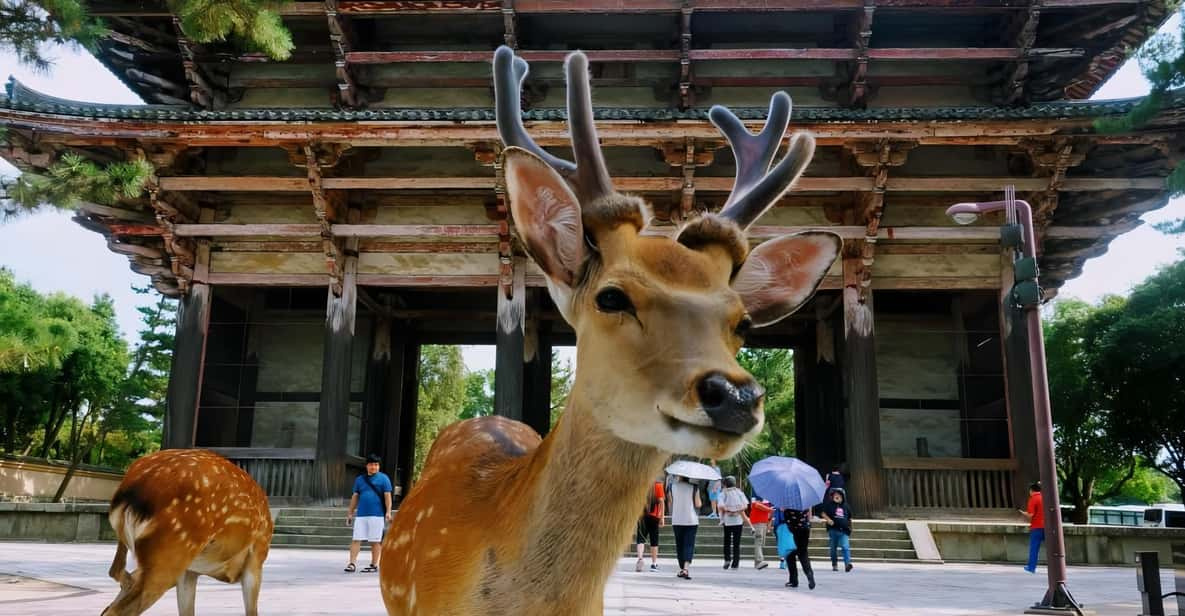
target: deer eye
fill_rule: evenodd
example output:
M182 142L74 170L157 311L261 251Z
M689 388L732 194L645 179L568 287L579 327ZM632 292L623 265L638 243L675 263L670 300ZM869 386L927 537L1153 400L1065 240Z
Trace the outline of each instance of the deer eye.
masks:
M596 305L599 310L609 313L616 312L628 312L632 313L634 309L633 305L628 296L621 289L614 287L607 287L598 292L595 298Z
M735 330L736 335L742 339L745 339L753 327L753 320L746 314L738 323Z

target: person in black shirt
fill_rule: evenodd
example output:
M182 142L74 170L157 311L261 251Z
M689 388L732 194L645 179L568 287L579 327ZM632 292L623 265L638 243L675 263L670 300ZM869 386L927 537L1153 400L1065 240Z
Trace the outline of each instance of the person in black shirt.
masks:
M828 493L835 490L845 491L845 479L841 469L842 465L837 463L832 466L832 470L824 478Z
M828 526L829 550L833 571L837 571L837 547L842 550L845 567L845 572L851 572L852 566L850 552L851 512L845 501L844 492L836 490L830 493L829 500L824 503L821 509L820 516Z
M785 585L796 589L799 583L798 576L798 567L795 561L795 557L801 565L803 572L808 582L808 588L813 590L816 586L815 580L809 556L811 513L810 509L804 510L783 509L782 516L793 536L795 544L795 551L789 554L786 559L786 564L789 571L789 580Z

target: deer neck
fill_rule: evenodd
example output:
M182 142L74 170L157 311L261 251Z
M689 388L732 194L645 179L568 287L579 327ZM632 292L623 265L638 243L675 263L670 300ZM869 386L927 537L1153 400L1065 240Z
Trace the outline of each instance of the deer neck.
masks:
M524 476L534 480L533 488L519 493L530 496L523 501L527 532L525 547L529 562L543 561L547 566L530 574L542 576L540 587L547 592L566 588L565 595L572 590L572 584L585 584L589 587L569 596L599 603L605 583L630 536L646 503L647 492L669 454L652 447L634 444L618 438L597 421L595 404L589 401L579 377L574 385L562 419L534 453Z

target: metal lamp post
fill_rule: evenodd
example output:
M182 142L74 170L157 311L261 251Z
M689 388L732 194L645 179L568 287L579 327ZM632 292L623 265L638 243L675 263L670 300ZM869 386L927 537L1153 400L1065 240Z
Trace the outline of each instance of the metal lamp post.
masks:
M1066 585L1067 572L1057 477L1049 394L1042 326L1039 312L1040 298L1031 205L1025 201L1011 199L1004 201L955 204L945 211L957 224L970 224L983 214L1006 209L1010 223L1001 228L1001 242L1015 248L1019 242L1023 258L1014 261L1014 285L1008 296L1013 305L1022 307L1025 311L1032 376L1031 380L1036 430L1037 453L1045 513L1045 537L1047 552L1048 587L1043 599L1025 613L1081 613L1081 607L1073 598Z

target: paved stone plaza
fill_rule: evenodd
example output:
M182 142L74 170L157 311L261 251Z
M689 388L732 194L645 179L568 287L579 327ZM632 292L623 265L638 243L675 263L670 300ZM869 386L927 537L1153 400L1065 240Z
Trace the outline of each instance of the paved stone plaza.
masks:
M1045 578L1024 573L1019 566L858 563L852 574L835 573L824 563L818 574L819 587L813 591L784 589L785 572L772 567L758 573L749 562L739 571L723 571L716 560L695 563L692 582L675 579L672 561L662 560L662 573L634 573L632 560L621 560L606 591L605 614L639 616L731 614L745 616L804 613L840 613L846 616L937 614L964 615L1017 614L1041 593ZM116 584L105 576L115 547L109 544L48 544L0 542L0 615L94 616L115 596ZM384 616L375 574L342 574L345 552L275 548L267 561L260 604L263 615L348 614L352 616ZM1140 612L1133 568L1071 568L1071 588L1096 614L1129 616ZM201 616L242 615L240 588L203 579L198 588L197 611ZM175 599L171 591L147 613L153 616L176 615Z

